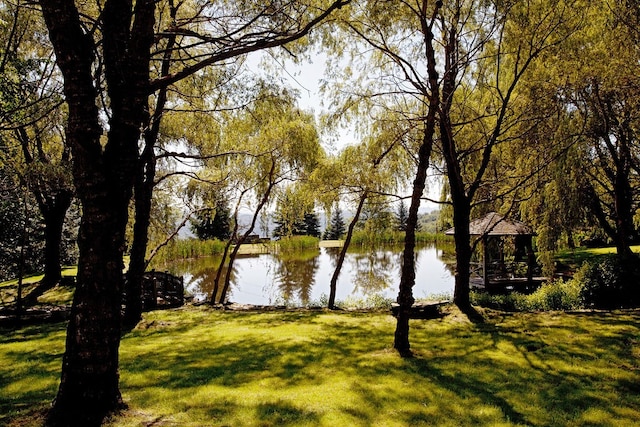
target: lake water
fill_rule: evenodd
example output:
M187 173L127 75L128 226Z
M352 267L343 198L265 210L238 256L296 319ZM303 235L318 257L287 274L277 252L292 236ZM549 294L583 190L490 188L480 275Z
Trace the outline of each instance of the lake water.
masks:
M247 255L238 257L234 263L231 286L227 296L228 301L242 304L303 306L310 305L324 305L330 290L329 286L340 248L319 248L299 253L282 255L274 254ZM354 248L348 251L338 280L336 301L363 300L380 296L395 300L398 293L402 247L370 249ZM430 246L416 248L417 265L415 286L413 290L415 299L453 294L454 280L450 264L442 260L452 257L445 250ZM213 289L214 280L219 262L218 257L206 257L174 263L169 271L184 276L185 290L197 301L208 300Z

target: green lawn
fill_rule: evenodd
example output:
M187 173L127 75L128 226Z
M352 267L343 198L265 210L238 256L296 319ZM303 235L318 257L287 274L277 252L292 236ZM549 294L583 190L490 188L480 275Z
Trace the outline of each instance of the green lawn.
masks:
M579 247L581 248L569 249L565 249L560 251L556 254L555 258L559 263L567 265L574 270L579 268L585 261L596 261L607 255L618 253L616 247L589 248ZM640 245L631 246L632 251L635 253L640 253Z
M390 347L396 320L387 314L308 312L235 313L214 311L203 307L148 313L137 329L124 336L121 345L121 389L129 410L109 421L108 426L454 426L484 425L499 426L631 426L640 423L640 311L522 314L485 311L486 323L473 325L454 309L441 320L412 320L411 341L416 357L402 360ZM19 426L38 425L56 390L64 342L64 324L0 331L0 425Z

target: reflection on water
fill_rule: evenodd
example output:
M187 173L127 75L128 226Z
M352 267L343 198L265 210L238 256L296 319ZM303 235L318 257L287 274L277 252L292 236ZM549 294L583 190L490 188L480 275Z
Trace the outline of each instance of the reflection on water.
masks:
M264 254L238 257L234 264L227 300L244 304L269 305L301 305L318 304L328 295L330 283L340 248L317 248L293 254ZM376 294L393 300L397 297L400 275L402 247L386 247L377 249L353 248L348 251L337 286L337 301L365 298ZM442 260L447 258L447 251L433 246L416 248L417 267L414 294L415 298L424 298L433 295L452 295L454 283L451 267ZM205 257L173 263L169 268L172 273L184 276L186 291L200 301L210 299L220 257Z

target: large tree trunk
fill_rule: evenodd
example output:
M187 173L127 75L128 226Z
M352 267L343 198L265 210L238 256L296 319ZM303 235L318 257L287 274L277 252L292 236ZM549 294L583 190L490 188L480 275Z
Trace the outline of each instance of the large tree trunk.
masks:
M328 308L333 310L335 307L335 301L337 289L337 283L346 254L351 241L354 229L362 211L365 202L367 198L368 193L366 190L361 196L354 216L348 227L348 229L343 246L341 249L330 283L330 292L328 302Z
M636 239L637 235L633 218L634 214L632 206L633 204L632 196L633 192L629 183L629 172L623 173L619 167L614 186L615 225L615 233L613 237L616 244L617 252L618 256L623 264L627 264L629 260L633 259L634 255L631 249L631 245Z
M111 112L106 144L102 143L102 129L96 103L97 95L93 80L94 43L91 34L85 34L77 8L72 0L41 0L42 10L60 69L64 77L64 90L69 112L66 134L68 143L72 150L74 180L83 211L78 240L79 252L77 283L68 329L59 390L47 421L49 426L98 426L105 415L121 406L122 402L119 390L118 359L120 333L123 256L128 210L136 168L141 125L145 122L150 45L153 41L154 6L152 2L144 0L135 3L135 14L130 3L107 1L101 14L103 35L102 46Z
M120 208L116 212L113 208L116 200L103 189L100 195L96 195L90 200L83 199L84 212L79 237L80 257L78 267L77 285L67 332L66 349L63 359L62 374L59 390L49 417L49 426L90 426L99 425L106 414L120 407L122 403L118 385L118 352L120 337L121 290L122 286L123 222L126 218L126 204L119 200Z

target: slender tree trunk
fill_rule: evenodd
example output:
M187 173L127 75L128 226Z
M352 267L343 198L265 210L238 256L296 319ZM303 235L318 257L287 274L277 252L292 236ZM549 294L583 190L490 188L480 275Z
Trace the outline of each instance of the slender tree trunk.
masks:
M167 88L161 88L158 93L154 112L150 124L144 134L145 147L139 160L139 164L134 185L135 219L133 239L130 254L130 261L126 284L126 292L127 298L123 325L128 328L135 326L142 318L142 281L148 263L146 259L153 193L155 184L156 164L157 159L154 150L160 131L160 126L167 98ZM161 75L165 76L169 74L172 57L173 47L175 43L175 34L168 38L161 69ZM171 17L174 22L177 13L175 6L171 4Z
M241 245L254 230L259 214L268 201L272 191L276 184L274 180L276 162L273 158L268 177L269 183L267 188L256 208L250 225L244 234L240 237L230 255L224 284L219 301L221 304L225 301L228 290L230 286L232 270L233 270L233 265Z
M364 191L360 198L355 214L349 225L343 246L337 259L336 264L330 283L330 292L328 302L328 308L333 310L335 307L335 301L337 289L337 283L346 254L351 241L355 226L361 214L363 207L368 195L368 191Z
M427 87L430 92L422 137L422 142L418 154L418 165L413 185L411 201L408 214L402 262L401 276L397 301L399 305L396 328L394 336L394 347L403 358L411 356L409 336L409 322L411 310L414 300L412 289L415 284L415 234L418 223L418 212L425 185L428 168L435 135L437 112L441 103L440 94L439 77L433 44L434 38L432 27L442 3L437 2L429 25L426 14L421 21L421 27L427 62L428 79Z
M47 421L47 426L98 426L107 414L122 406L119 384L118 362L123 278L123 257L128 210L136 168L141 127L144 122L148 90L150 45L153 41L154 5L151 1L141 0L135 3L107 1L101 14L103 35L101 46L111 111L107 141L103 145L99 113L96 104L97 95L93 80L94 44L91 33L86 33L75 4L72 0L42 0L40 4L59 67L64 77L64 93L69 110L66 137L72 151L74 180L83 211L78 240L79 254L77 282L68 328L59 389Z
M232 244L232 240L236 237L237 230L237 226L234 226L234 231L229 239L225 245L220 263L216 272L216 275L214 279L214 286L211 295L210 300L210 304L215 305L218 301L223 304L224 300L223 295L221 295L219 299L217 297L220 287L219 285L223 270L225 264ZM237 222L237 216L236 218L236 224Z
M236 206L234 210L234 224L232 232L230 237L226 243L223 252L214 280L214 286L212 291L210 300L210 304L215 305L218 301L217 297L219 289L220 289L219 285L223 270L225 264L232 244L232 241L237 238L238 228L239 228L238 219L239 215L238 215L241 202L245 193L244 191L238 199ZM225 302L221 294L220 300L221 303Z
M148 230L150 222L156 160L153 151L153 145L145 147L140 163L146 165L138 168L134 190L135 212L134 234L130 254L130 260L126 283L126 303L123 324L124 328L132 328L142 319L142 282L146 266L146 252L148 241Z
M394 336L394 348L403 356L411 356L409 337L409 322L411 309L415 300L412 291L415 281L415 235L418 222L418 212L425 185L432 145L433 133L427 129L419 154L419 161L413 185L411 202L407 219L403 254L402 259L401 276L397 301L399 305L396 328ZM435 125L431 124L431 131Z
M24 304L22 292L23 292L23 281L25 262L25 250L28 243L28 234L29 220L27 196L27 192L25 191L23 196L24 210L24 221L20 249L18 279L16 301L16 318L20 324Z
M45 236L44 259L44 277L38 286L28 294L25 300L25 305L32 305L37 302L37 298L60 282L61 278L61 248L62 236L65 218L73 198L73 192L62 190L56 196L54 201L48 201L46 206L41 204L40 209L44 220L45 226L44 232Z

